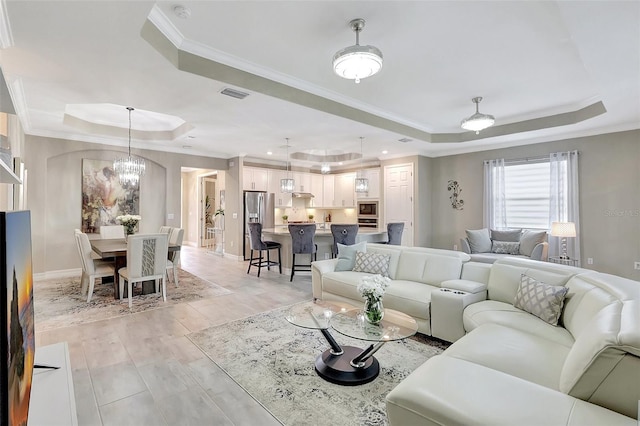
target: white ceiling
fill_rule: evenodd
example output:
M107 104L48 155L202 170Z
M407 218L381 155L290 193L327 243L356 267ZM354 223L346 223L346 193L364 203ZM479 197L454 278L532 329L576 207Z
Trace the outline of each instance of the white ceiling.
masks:
M436 156L640 128L640 1L189 1L151 2L3 0L4 27L0 25L0 64L14 105L26 133L126 146L126 132L113 132L128 128L128 113L123 106L133 106L133 147L227 158L242 156L280 161L285 158L285 138L291 138L291 152L360 152L360 136L364 137L365 161L417 154ZM330 58L339 49L355 43L355 36L347 24L353 17L367 20L359 41L379 47L385 60L382 72L357 84L334 75ZM496 126L477 135L460 130L459 120L474 113L471 97L484 96L479 110L496 116ZM572 124L549 127L560 118L600 102L607 112ZM251 94L242 101L218 93L228 86ZM192 11L188 19L179 18L172 10L177 3ZM151 140L140 131L154 123L165 132L154 132ZM168 121L182 128L164 131ZM220 63L233 68L221 74ZM64 115L76 110L77 120ZM397 142L404 137L414 140L408 143Z

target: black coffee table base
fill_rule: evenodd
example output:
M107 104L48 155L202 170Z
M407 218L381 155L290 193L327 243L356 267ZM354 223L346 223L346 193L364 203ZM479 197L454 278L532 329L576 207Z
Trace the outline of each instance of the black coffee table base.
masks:
M364 366L360 367L353 367L351 361L355 359L364 352L361 348L349 346L341 346L343 353L335 356L330 348L316 358L315 365L315 369L318 375L324 379L330 382L341 385L352 386L365 384L372 381L378 376L380 369L378 360L375 357L371 356L364 361Z

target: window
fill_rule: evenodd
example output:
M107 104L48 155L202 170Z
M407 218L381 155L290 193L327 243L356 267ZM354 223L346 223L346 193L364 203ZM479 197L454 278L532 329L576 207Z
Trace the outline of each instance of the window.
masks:
M542 229L548 229L550 222L550 163L548 159L531 162L511 162L505 161L504 170L506 227L511 228Z

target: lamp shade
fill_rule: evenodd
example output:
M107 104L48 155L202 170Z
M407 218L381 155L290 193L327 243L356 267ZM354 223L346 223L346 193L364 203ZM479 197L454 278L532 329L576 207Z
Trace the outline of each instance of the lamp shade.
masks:
M575 223L571 222L552 222L551 231L551 235L557 237L576 237L576 230Z

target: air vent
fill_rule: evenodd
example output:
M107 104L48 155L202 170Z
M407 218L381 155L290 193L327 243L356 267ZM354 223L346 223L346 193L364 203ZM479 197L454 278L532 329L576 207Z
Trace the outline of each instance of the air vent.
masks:
M407 143L412 141L412 139L406 138L402 138L397 141L404 143Z
M219 93L238 99L243 99L249 95L248 93L243 92L233 89L229 88L225 88Z

